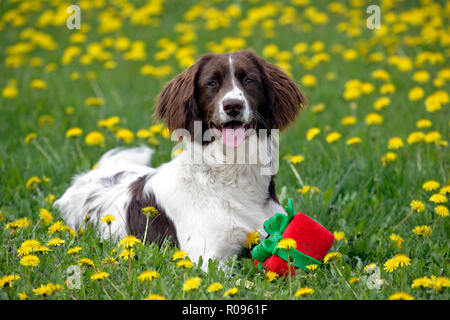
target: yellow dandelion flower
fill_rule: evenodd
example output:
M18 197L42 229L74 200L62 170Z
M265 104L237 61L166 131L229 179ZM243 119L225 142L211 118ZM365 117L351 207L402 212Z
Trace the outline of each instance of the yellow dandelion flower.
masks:
M191 268L193 267L193 263L188 259L181 259L176 263L176 267L179 268L183 267L187 269Z
M404 254L397 254L392 258L396 260L399 265L400 266L402 267L406 265L406 266L410 265L410 263L411 259L407 256Z
M401 249L402 248L403 238L397 234L391 234L389 238L395 243L398 249Z
M320 113L321 112L325 109L325 105L322 103L317 104L312 106L311 107L312 112L316 113Z
M225 291L224 293L224 297L231 296L235 295L238 291L238 288L234 287L232 288L231 288Z
M89 132L85 137L85 143L90 146L101 146L103 145L105 140L104 136L101 132L97 131L91 131L93 132Z
M118 245L121 247L126 248L131 248L137 245L142 243L141 240L137 239L135 236L131 235L129 235L121 240Z
M33 251L36 252L40 253L45 254L49 252L51 252L51 250L47 247L42 245L40 246Z
M143 299L146 300L165 300L167 299L163 296L156 294L150 294L145 298Z
M119 258L125 260L123 261L128 261L129 259L133 259L135 257L135 253L133 248L124 248L119 255Z
M390 105L390 98L385 96L378 98L374 103L374 108L377 110L381 110L385 108Z
M389 300L414 300L414 297L404 292L397 292L389 296Z
M51 295L57 291L61 291L62 290L62 286L58 284L49 283L45 285L43 284L39 287L35 289L32 290L35 295L39 295L46 296Z
M365 117L365 121L367 125L378 125L382 124L384 120L383 118L380 114L376 113L370 113Z
M419 100L423 98L425 94L425 91L420 87L413 87L408 93L408 97L410 101L415 101Z
M446 206L442 205L439 205L434 208L435 213L441 216L441 217L445 217L449 216L449 210Z
M439 143L441 140L441 136L440 132L436 131L433 131L429 132L425 135L424 140L427 143Z
M137 137L143 139L147 139L151 137L152 135L152 134L149 130L145 129L141 129L137 131L136 134Z
M68 249L67 254L75 254L81 251L82 249L83 248L79 246L75 246L75 247Z
M33 132L31 133L30 133L26 136L24 140L26 144L30 144L31 141L37 138L37 134Z
M445 185L447 186L442 187L440 191L438 192L441 194L446 195L450 194L450 185Z
M98 126L107 128L111 130L120 122L120 118L117 116L111 116L111 117L104 119L98 121L97 124Z
M275 272L269 271L268 270L265 274L266 277L269 282L270 282L274 280L277 278L278 278L278 274Z
M39 241L32 239L28 240L25 240L17 250L18 256L22 256L27 255L31 253L36 251L41 245L41 244Z
M27 189L32 189L36 186L42 183L42 179L36 176L31 176L27 181L25 185Z
M429 201L430 201L437 204L446 203L447 201L447 197L444 195L440 193L435 193L437 194L433 194L429 199Z
M31 223L31 220L26 217L22 218L20 218L14 221L18 226L20 228L28 227Z
M362 142L361 138L354 136L356 137L352 137L348 139L347 138L346 145L353 145L362 143Z
M435 291L439 291L444 287L450 287L450 279L447 277L436 277L433 275L432 274L430 281L431 279L431 286Z
M330 133L326 136L326 142L329 143L333 143L339 140L342 136L341 134L335 131Z
M381 160L384 166L385 166L389 163L394 162L397 158L397 154L396 154L392 152L388 152L383 156L382 156Z
M13 275L7 275L0 278L0 288L7 287L5 286L12 287L13 283L21 278L20 277L20 276L12 274Z
M316 264L311 264L309 265L304 266L309 270L307 271L311 272L315 271L318 267L318 265Z
M341 121L342 125L347 126L355 125L357 122L357 121L356 117L352 116L347 116L341 119Z
M399 265L398 261L395 259L388 259L385 263L383 269L388 272L393 272Z
M128 129L119 129L116 133L116 138L126 143L131 143L134 139L134 132Z
M306 159L301 155L294 155L289 158L289 162L291 162L293 164L297 164L302 162Z
M105 223L109 225L114 221L117 219L114 216L110 215L105 215L101 220L101 222Z
M291 238L283 238L278 242L277 247L282 249L289 250L293 248L295 249L297 248L297 244L295 240Z
M104 104L104 100L103 98L95 97L87 97L84 102L86 106L99 106Z
M30 88L40 90L46 89L47 87L47 86L46 82L40 79L34 79L36 80L32 80L30 84Z
M389 80L390 78L389 73L387 71L380 69L376 70L371 73L372 78L379 80Z
M420 83L428 82L430 77L430 76L428 72L423 70L418 70L420 71L416 71L413 75L413 80Z
M310 141L316 136L320 133L320 129L318 128L312 127L314 128L310 128L306 133L306 138L309 142Z
M152 217L156 217L158 214L158 210L154 207L152 206L149 206L142 208L141 211L145 216Z
M301 83L306 87L313 87L317 85L317 80L315 76L310 74L305 74L301 79Z
M72 237L76 236L76 232L69 226L65 225L63 228L63 232L68 232L71 237Z
M392 137L388 142L388 149L398 149L404 146L403 140L401 138L397 137Z
M29 254L30 255L26 255L20 260L20 264L27 267L35 267L40 263L40 259L37 256Z
M77 127L74 127L67 130L65 136L67 138L77 137L82 135L83 134L83 130L81 128Z
M93 260L89 258L82 258L78 260L78 264L81 266L85 266L95 268L95 264Z
M324 264L328 264L332 261L341 259L342 255L341 253L337 252L329 252L324 258Z
M407 140L408 144L412 144L421 142L424 140L425 136L426 135L422 132L420 131L416 131L409 134Z
M64 226L65 226L63 222L61 221L55 221L50 227L49 225L48 231L51 235L55 234L57 232L63 232L64 230Z
M28 299L28 296L26 292L24 291L19 293L18 292L18 296L20 300L24 300Z
M421 119L416 122L416 127L420 129L424 129L428 128L432 126L432 121L431 121L428 119Z
M260 240L259 236L259 232L257 231L253 232L251 232L247 234L246 239L246 243L245 247L248 248L252 248L253 245L258 244Z
M192 278L188 278L183 284L182 290L185 291L195 290L199 288L202 281L202 279L198 277L190 277Z
M433 180L429 180L424 183L423 182L422 189L423 189L427 191L432 191L437 189L441 186L440 185L437 181Z
M41 208L40 211L39 216L42 221L44 225L48 225L53 221L53 217L52 215L47 209Z
M315 292L314 289L313 289L309 287L302 287L304 288L300 288L295 292L294 296L297 297L299 297L307 295L310 295L314 293Z
M428 237L432 235L432 231L431 227L430 227L426 225L420 225L415 227L414 227L412 231L414 234L425 237Z
M113 265L118 264L117 260L115 258L111 257L106 257L102 260L102 264L109 264Z
M346 239L345 233L342 231L335 231L333 232L335 240L338 241L345 239Z
M358 277L354 276L349 279L349 284L352 284L358 282L360 279L360 277Z
M410 204L411 209L417 212L423 212L425 209L425 204L422 202L418 200L412 200Z
M213 282L215 283L210 284L207 289L207 292L216 292L222 289L223 289L223 285L222 284L218 282Z
M109 277L109 273L105 272L95 272L91 277L90 276L91 280L102 280L108 277Z
M138 276L138 280L142 282L147 281L151 281L156 278L160 278L160 274L156 271L152 270L148 270L143 272Z
M412 283L411 288L426 288L431 287L432 282L431 279L426 276L425 276L421 278L414 279Z
M6 99L11 99L15 98L18 94L19 92L16 86L8 85L2 89L2 96Z
M50 194L46 196L44 200L51 205L53 204L55 197L55 195L54 194Z
M55 246L53 247L61 246L64 242L65 244L65 240L55 237L56 238L53 238L48 241L47 240L47 245L50 246Z
M175 252L172 258L173 261L187 257L187 253L185 251L179 250Z

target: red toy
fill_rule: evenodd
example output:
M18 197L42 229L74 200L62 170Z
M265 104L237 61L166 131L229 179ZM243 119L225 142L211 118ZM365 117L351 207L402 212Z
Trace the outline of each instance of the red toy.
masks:
M331 247L334 241L334 235L318 223L304 214L299 212L295 214L293 208L291 199L288 199L288 205L286 207L287 216L281 213L277 213L264 223L264 230L270 235L260 243L252 249L252 256L255 260L255 265L259 268L263 268L269 271L275 272L280 276L289 274L288 263L288 257L293 263L294 269L299 268L305 271L309 271L305 266L315 264L320 266L322 259ZM277 247L278 242L283 238L290 238L295 240L297 245L296 249L292 248L288 251ZM290 274L294 274L292 264Z

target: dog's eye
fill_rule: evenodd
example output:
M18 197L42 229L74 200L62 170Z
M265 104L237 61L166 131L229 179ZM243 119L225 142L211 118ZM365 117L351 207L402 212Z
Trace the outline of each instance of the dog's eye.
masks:
M212 80L208 82L207 86L210 87L215 87L217 84L218 83L214 80Z
M245 81L246 84L251 84L255 82L256 81L250 78L246 78Z

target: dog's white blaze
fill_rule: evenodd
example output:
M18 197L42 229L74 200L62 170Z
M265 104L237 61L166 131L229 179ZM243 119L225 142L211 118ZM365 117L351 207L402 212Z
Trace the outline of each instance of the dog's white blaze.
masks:
M242 101L244 108L242 121L248 121L250 115L250 111L249 104L247 100L243 91L238 87L236 83L236 79L234 74L235 72L234 68L231 53L229 56L229 62L231 78L233 86L231 90L226 93L225 94L220 101L219 106L219 113L221 116L223 121L226 121L228 117L223 108L223 102L228 99L236 99Z

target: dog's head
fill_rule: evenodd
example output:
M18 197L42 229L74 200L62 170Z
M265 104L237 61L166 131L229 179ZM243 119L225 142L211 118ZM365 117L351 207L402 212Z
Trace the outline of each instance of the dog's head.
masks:
M167 84L158 97L155 114L157 119L165 119L167 127L172 131L181 128L188 130L193 138L197 141L199 137L194 137L194 121L200 121L202 125L202 133L208 129L212 129L215 137L221 138L224 143L232 146L252 129L282 129L294 121L299 111L305 103L305 99L293 80L278 67L265 61L249 50L224 54L207 54L201 57L198 61Z

